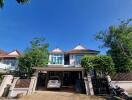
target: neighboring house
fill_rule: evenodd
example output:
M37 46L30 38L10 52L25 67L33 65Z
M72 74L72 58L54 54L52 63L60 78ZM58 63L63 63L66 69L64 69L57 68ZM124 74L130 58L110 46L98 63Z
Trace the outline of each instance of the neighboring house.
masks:
M84 78L84 74L85 74L84 68L82 68L80 64L81 60L81 58L85 55L96 55L100 52L99 51L93 50L88 49L83 46L79 44L80 45L78 45L74 48L73 49L66 52L58 48L55 49L49 52L49 61L48 66L40 67L39 66L33 67L34 72L36 72L33 74L38 76L38 80L37 87L44 87L42 86L46 87L48 81L51 77L55 77L55 76L59 77L61 81L61 85L62 87L65 86L74 86L77 80L80 80Z
M22 54L17 50L15 50L11 52L6 52L2 50L0 50L0 69L3 70L1 69L6 70L15 70L15 69L18 65L18 61L17 58Z

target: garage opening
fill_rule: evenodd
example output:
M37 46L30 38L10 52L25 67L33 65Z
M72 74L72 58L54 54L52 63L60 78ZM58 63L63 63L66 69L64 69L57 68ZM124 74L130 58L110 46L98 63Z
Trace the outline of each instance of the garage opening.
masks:
M39 73L38 75L37 88L35 89L40 90L51 90L51 91L53 90L70 92L74 92L85 93L85 86L84 81L82 77L82 71L49 71L46 73ZM59 82L61 83L60 88L59 87ZM52 85L56 86L52 88ZM57 81L52 81L55 80Z
M38 77L37 81L36 90L44 90L46 87L46 73L38 73Z

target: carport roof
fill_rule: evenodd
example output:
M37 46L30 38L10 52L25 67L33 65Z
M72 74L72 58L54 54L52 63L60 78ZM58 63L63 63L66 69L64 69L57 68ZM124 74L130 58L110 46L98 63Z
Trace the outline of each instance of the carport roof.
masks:
M37 71L84 71L84 68L80 67L33 67L32 69L36 70Z

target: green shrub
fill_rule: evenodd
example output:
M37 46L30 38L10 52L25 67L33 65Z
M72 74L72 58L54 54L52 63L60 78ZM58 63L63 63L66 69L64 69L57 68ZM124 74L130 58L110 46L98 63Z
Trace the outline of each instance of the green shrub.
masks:
M82 58L81 63L82 67L86 68L84 69L88 71L89 71L93 69L93 61L94 57L92 56L86 56L88 55L85 56Z
M94 68L97 72L97 73L105 75L112 73L116 72L115 71L115 67L112 59L110 56L101 55L99 56L95 56L94 59L93 64L94 62Z
M97 74L100 75L104 75L108 74L113 73L115 72L115 68L112 58L110 56L100 55L98 56L84 56L82 59L81 63L82 67L84 67L86 71L89 71L94 69L95 71L96 69Z

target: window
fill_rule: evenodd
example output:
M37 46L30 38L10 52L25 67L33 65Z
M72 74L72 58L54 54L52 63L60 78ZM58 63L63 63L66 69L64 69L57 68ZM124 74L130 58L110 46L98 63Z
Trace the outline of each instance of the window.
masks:
M12 66L16 66L17 64L17 60L15 59L8 59L4 60L4 63L7 64L11 64Z
M80 65L81 61L81 59L83 55L75 55L75 65Z
M51 57L51 64L62 64L63 55L61 54L52 54Z
M75 58L73 57L75 56L71 55L71 59Z

